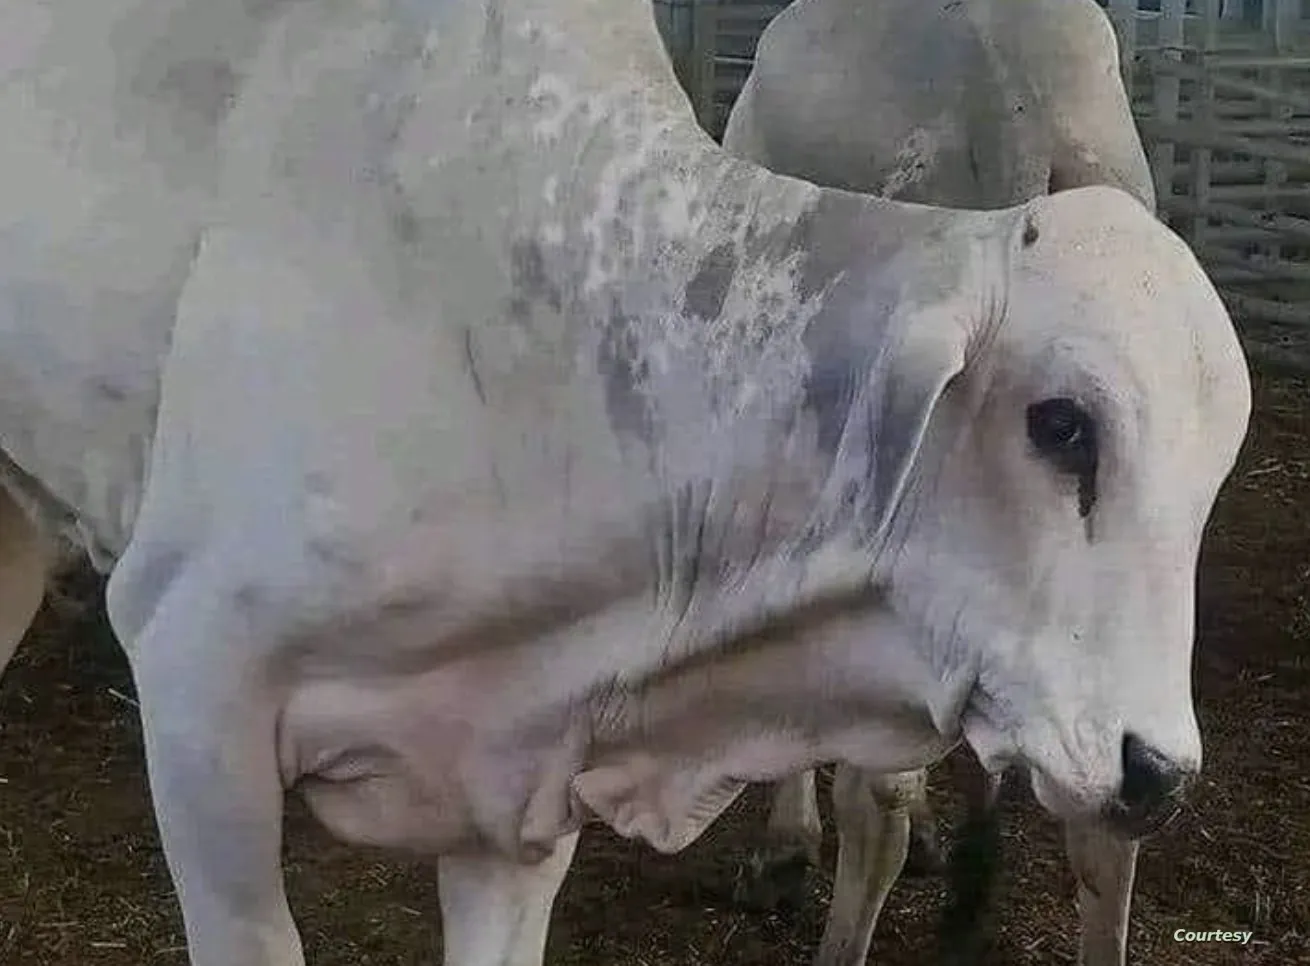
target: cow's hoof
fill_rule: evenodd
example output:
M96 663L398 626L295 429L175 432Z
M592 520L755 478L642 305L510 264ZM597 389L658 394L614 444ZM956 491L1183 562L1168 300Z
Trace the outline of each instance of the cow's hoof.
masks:
M805 847L795 846L754 850L748 860L739 868L734 886L733 902L744 908L758 911L801 910L808 904L813 866Z

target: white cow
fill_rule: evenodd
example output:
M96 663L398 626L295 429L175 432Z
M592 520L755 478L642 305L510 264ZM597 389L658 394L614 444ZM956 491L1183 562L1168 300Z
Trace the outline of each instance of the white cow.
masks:
M780 172L836 187L917 202L973 208L1007 207L1059 189L1106 183L1125 189L1153 211L1155 195L1146 158L1121 80L1116 34L1104 10L1093 0L798 0L772 21L760 39L755 64L727 123L724 148ZM816 966L864 963L879 911L903 866L911 840L932 847L936 832L927 803L925 774L855 775L839 770L833 789L840 844L833 902ZM1122 966L1138 845L1092 825L1068 828L1065 841L1076 878L1083 924L1079 961L1089 966ZM797 854L815 863L822 834L812 772L786 778L775 790L764 849L752 862L757 877L775 879L795 868ZM969 781L971 828L991 830L999 777ZM980 936L952 936L966 946Z
M772 20L759 41L755 64L727 122L723 143L737 153L812 182L929 204L967 208L1001 208L1061 189L1096 184L1121 186L1154 208L1150 173L1122 83L1116 37L1105 11L1090 0L798 0Z
M1233 324L1188 248L1122 191L1095 187L988 213L916 207L819 187L729 156L701 132L669 66L646 0L263 0L1 0L0 440L14 502L84 546L110 575L107 608L138 685L152 796L194 966L302 966L279 866L284 792L294 787L338 838L438 855L446 966L535 966L585 811L669 853L693 841L744 787L834 760L881 772L922 768L963 737L985 763L1026 762L1041 802L1067 820L1105 814L1128 836L1168 816L1202 755L1190 692L1194 568L1203 525L1246 431L1251 388ZM29 610L40 578L31 531L10 513L6 599Z

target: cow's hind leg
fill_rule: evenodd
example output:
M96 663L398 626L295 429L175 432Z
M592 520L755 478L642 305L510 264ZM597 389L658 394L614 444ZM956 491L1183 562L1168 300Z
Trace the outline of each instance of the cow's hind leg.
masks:
M926 796L926 772L874 773L839 764L833 779L833 807L839 842L837 866L828 918L814 966L862 966L865 962L879 914L904 865L909 847L912 805Z
M735 899L749 906L771 909L783 903L799 908L806 900L806 881L810 868L819 866L822 837L822 824L817 801L815 771L809 770L784 778L775 785L763 844L752 851L743 869L739 872Z
M438 863L439 891L442 916L443 966L542 966L552 907L572 861L579 833L575 832L557 840L554 853L535 865L526 865L492 854L442 856Z
M949 859L947 904L940 924L941 962L946 966L977 966L994 939L995 896L999 871L1001 841L1000 832L999 797L1003 775L989 775L971 755L967 760L967 778L964 784L967 812L963 825L957 831Z
M233 594L220 592L163 555L142 563L143 552L130 552L110 580L107 597L110 618L129 655L139 697L149 783L163 849L182 910L191 966L304 966L303 954L284 891L281 864L283 791L277 759L277 701L259 656L269 651L253 638L251 614ZM166 585L161 599L153 603L161 585Z
M942 849L937 819L927 798L926 779L924 785L908 804L910 820L910 840L907 858L901 873L902 877L932 876L942 874L946 871L947 863Z
M1138 847L1138 842L1120 839L1099 823L1069 823L1065 830L1067 854L1076 879L1081 928L1078 966L1123 966L1126 959L1127 936Z
M6 491L0 488L0 675L4 671L33 620L43 599L49 562L48 548L37 528L19 508Z

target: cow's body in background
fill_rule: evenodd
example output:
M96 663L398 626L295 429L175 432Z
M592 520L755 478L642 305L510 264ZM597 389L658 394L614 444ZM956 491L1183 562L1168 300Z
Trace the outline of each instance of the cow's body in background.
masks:
M1116 37L1104 11L1088 0L888 0L798 0L771 21L760 40L754 66L726 124L724 144L740 155L813 182L915 202L959 208L1000 208L1065 188L1096 184L1120 186L1154 208L1149 169L1121 80Z

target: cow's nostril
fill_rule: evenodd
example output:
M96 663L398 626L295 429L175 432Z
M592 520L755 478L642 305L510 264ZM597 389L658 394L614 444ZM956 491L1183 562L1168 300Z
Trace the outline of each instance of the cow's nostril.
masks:
M1123 775L1120 797L1129 808L1149 807L1156 802L1176 797L1181 791L1188 773L1162 752L1143 741L1136 734L1126 733L1122 743Z
M1153 832L1177 813L1192 770L1182 766L1158 749L1146 743L1135 734L1125 733L1122 745L1122 762L1123 776L1117 800L1107 817L1128 835L1136 837Z

